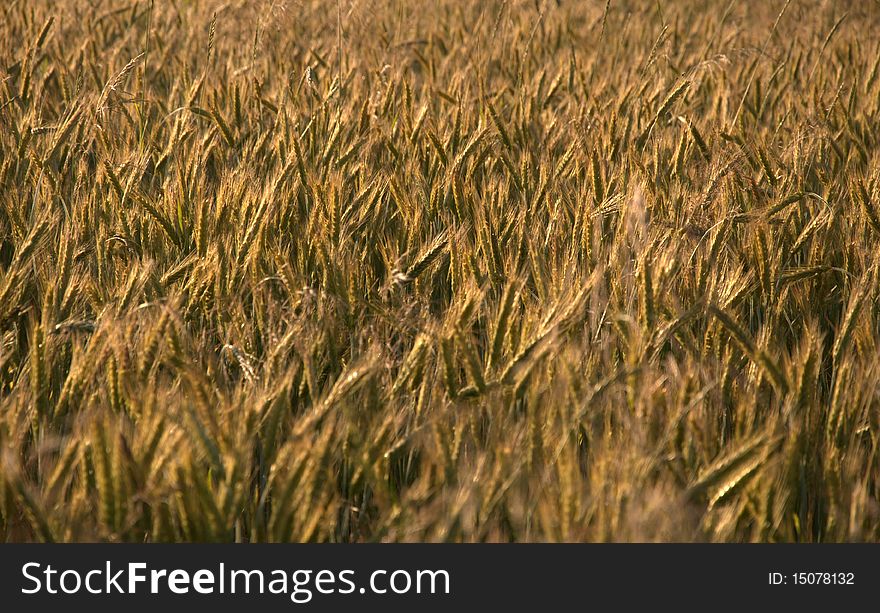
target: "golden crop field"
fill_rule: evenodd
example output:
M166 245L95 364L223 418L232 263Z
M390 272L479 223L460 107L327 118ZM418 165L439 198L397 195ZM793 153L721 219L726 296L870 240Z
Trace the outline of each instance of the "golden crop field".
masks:
M880 163L880 5L875 1L654 1L176 0L11 0L0 6L0 535L4 541L833 541L880 540Z

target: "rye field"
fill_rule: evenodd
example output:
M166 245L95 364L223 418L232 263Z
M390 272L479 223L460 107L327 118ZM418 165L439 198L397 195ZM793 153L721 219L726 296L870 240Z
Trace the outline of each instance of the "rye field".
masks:
M880 536L880 7L877 2L620 0L391 1L12 0L0 6L0 538L5 541L758 541L877 541Z

